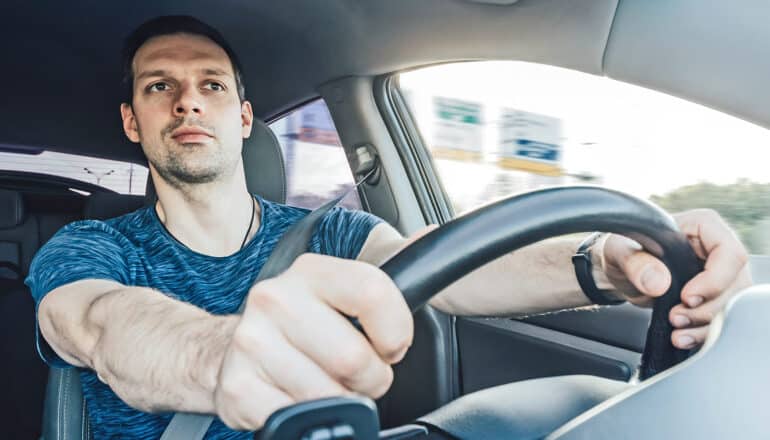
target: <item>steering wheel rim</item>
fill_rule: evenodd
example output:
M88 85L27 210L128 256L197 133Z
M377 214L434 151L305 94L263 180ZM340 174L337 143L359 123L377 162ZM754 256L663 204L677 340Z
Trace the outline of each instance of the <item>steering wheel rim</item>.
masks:
M657 257L669 268L672 278L670 289L655 301L640 369L640 379L646 379L686 359L691 352L675 348L671 342L672 327L668 318L671 308L680 303L681 288L702 269L702 264L670 215L651 203L618 191L592 186L574 186L549 188L506 198L448 222L417 240L385 263L381 268L404 294L407 303L413 312L417 311L435 294L469 272L509 252L547 238L566 234L599 230L624 235L639 242L645 250Z

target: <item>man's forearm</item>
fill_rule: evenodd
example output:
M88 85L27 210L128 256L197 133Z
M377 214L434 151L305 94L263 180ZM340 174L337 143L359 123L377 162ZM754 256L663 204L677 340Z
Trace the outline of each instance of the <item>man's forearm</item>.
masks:
M86 362L127 404L147 412L176 411L214 413L213 393L217 382L217 377L225 351L238 320L236 316L214 316L194 306L174 300L158 292L143 288L124 288L105 293L93 301L86 315L86 326L95 338Z
M469 274L451 285L431 300L431 305L452 314L483 316L524 315L590 305L590 301L583 293L577 281L571 259L582 238L571 238L552 239L537 243L501 257ZM608 283L604 277L599 264L595 264L594 276L599 286L603 288L608 287Z

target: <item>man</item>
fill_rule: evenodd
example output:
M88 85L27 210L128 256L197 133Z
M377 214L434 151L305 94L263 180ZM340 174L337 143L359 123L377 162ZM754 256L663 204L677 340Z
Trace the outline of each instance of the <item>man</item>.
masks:
M159 437L173 411L208 413L219 416L208 432L209 438L250 437L232 430L258 429L274 410L298 401L348 393L380 397L392 383L391 365L401 360L412 341L412 318L398 289L376 266L417 236L405 240L391 227L370 214L335 209L322 220L309 249L280 277L254 284L254 280L280 235L307 212L260 199L247 192L241 155L242 139L250 135L253 117L250 103L245 100L238 61L218 32L190 17L163 17L141 25L128 39L125 52L129 96L120 109L126 136L144 149L158 196L158 204L109 221L82 221L66 226L38 252L27 281L37 302L40 331L56 354L47 362L85 367L81 377L95 436ZM472 315L511 315L591 305L578 284L570 258L579 243L564 240L540 243L494 261L447 288L430 303L448 313ZM732 293L749 284L746 252L725 223L711 211L692 211L676 217L698 255L706 261L705 269L682 290L683 304L672 310L673 343L682 349L703 343L710 322ZM598 287L617 289L619 297L644 306L666 291L671 277L660 262L623 237L609 235L592 247L598 264L592 274ZM356 316L365 330L368 340L341 315ZM243 316L234 314L243 297L248 302ZM516 293L505 287L518 285Z

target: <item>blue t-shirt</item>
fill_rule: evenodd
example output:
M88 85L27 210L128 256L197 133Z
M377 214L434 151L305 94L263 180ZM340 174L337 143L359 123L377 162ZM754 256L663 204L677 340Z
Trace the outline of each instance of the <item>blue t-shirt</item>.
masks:
M235 313L279 239L288 227L307 214L307 210L270 202L258 197L261 219L257 233L243 249L227 257L213 257L194 252L171 236L160 221L154 208L146 207L123 216L103 221L89 220L74 222L64 227L40 249L33 261L26 281L37 304L50 291L60 286L83 279L102 279L113 280L128 286L150 287L176 299L190 303L215 314ZM147 414L129 407L89 369L81 369L80 376L94 438L159 438L173 414ZM369 213L333 208L320 222L308 246L310 252L350 259L356 258L372 228L382 221ZM216 418L206 437L210 439L251 439L252 434L230 430ZM39 339L38 344L44 361L54 366L68 366Z

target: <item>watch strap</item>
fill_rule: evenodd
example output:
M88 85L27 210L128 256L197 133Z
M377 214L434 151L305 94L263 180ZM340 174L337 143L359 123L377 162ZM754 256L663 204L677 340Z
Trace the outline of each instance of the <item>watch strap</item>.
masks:
M614 305L621 304L625 301L614 296L610 290L599 289L596 284L593 275L593 265L591 257L591 248L599 239L603 234L599 232L595 232L590 235L580 244L576 253L572 256L572 260L578 282L583 292L593 304L600 305Z

